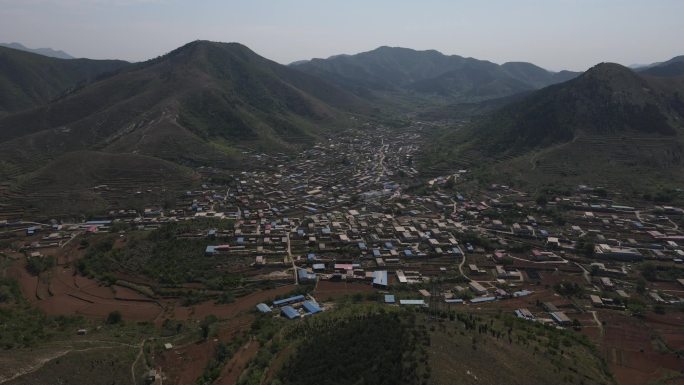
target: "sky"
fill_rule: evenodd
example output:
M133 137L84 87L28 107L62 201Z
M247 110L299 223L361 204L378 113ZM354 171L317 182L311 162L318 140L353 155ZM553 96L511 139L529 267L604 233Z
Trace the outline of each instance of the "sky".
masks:
M446 54L454 54L502 63L508 61L528 61L551 70L585 70L595 64L607 61L630 65L662 61L684 53L684 0L338 0L0 0L0 42L19 42L31 48L49 47L63 50L76 57L138 61L151 59L196 39L243 43L262 56L284 64L298 60L367 51L385 45L420 49L435 49Z

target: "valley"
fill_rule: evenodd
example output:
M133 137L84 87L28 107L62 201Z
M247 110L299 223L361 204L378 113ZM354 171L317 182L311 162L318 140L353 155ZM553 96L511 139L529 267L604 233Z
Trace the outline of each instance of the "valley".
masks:
M344 130L296 154L242 153L254 167L244 171L202 167L192 171L198 178L194 186L174 196L172 208L160 200L143 207L121 206L82 222L2 220L3 277L17 280L20 293L15 301L44 312L44 317L67 323L51 332L53 326L26 323L14 331L32 327L47 331L42 340L9 339L3 343L19 352L37 347L45 350L46 364L34 369L28 360L26 374L14 378L12 369L1 374L6 384L28 383L39 377L57 375L69 382L70 375L56 370L53 362L90 346L106 354L91 369L99 373L115 353L127 357L136 384L148 378L164 383L232 383L293 378L284 369L267 365L267 357L292 354L284 340L299 338L299 322L343 319L348 312L397 312L401 319L416 317L436 340L427 351L429 365L412 369L435 385L457 377L465 383L494 383L514 375L539 357L552 363L531 376L540 384L555 378L561 383L637 384L679 381L681 367L684 273L680 248L682 209L641 200L601 186L576 186L570 190L527 192L503 183L477 184L470 169L454 169L427 179L415 160L438 127L425 122L401 128L362 122L361 127ZM500 348L520 358L498 376L482 370ZM453 337L452 346L479 352L452 364L440 343ZM472 317L495 326L490 336L470 336ZM130 348L109 348L112 340L145 347L141 358L133 360ZM38 317L25 309L4 314L8 317ZM304 294L283 308L276 299ZM303 300L317 304L323 314L310 313ZM274 313L260 314L255 308L262 302ZM589 357L566 349L592 349ZM110 193L109 186L100 186L93 195ZM546 334L556 345L535 338ZM253 331L256 323L270 332ZM110 323L113 312L123 320ZM211 358L225 350L227 357ZM496 334L509 329L507 337Z
M494 62L435 51L383 46L372 50L280 64L241 44L196 40L144 61L74 59L60 49L31 50L15 43L0 48L0 384L265 385L300 384L529 384L684 385L684 86L683 56L638 67L601 62L584 71L549 70L524 61Z

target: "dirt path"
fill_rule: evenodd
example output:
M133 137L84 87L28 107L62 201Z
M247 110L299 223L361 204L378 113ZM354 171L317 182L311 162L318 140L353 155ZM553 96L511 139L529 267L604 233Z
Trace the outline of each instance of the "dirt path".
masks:
M599 329L601 338L605 337L604 336L604 329L603 325L600 321L599 319L596 311L590 311Z
M132 384L135 385L137 384L135 373L135 367L139 359L142 358L145 341L144 339L139 345L139 350L137 355L135 359L131 365L131 376Z
M459 269L460 274L469 281L473 281L463 272L463 267L465 263L466 259L466 255L465 254L461 248L460 245L455 246L458 248L461 254L462 258L462 259L458 267Z

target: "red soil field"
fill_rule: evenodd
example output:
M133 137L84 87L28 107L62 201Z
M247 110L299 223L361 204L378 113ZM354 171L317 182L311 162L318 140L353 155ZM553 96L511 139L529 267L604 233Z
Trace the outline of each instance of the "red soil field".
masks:
M168 385L181 385L194 384L196 380L203 372L210 358L213 356L217 343L211 340L205 342L197 343L193 343L179 347L175 347L171 350L165 351L157 357L157 364L161 366L162 372L166 379L164 383Z
M660 377L664 368L675 371L681 371L684 366L684 360L677 358L675 354L659 352L654 349L652 338L654 331L640 320L610 311L600 311L599 318L606 323L602 346L611 370L621 385L641 385Z
M371 285L362 283L333 282L331 281L318 281L318 282L314 291L314 296L320 301L326 301L330 298L338 298L347 295L352 295L358 293L367 293L375 290Z

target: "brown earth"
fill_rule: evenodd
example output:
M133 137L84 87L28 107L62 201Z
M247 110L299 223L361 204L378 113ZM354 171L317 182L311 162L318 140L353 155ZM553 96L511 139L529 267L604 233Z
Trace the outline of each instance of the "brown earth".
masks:
M329 299L336 299L348 295L352 295L358 293L367 293L375 290L370 284L358 283L337 282L329 281L319 280L314 291L314 296L321 301L326 301Z
M213 383L217 385L232 385L236 384L241 374L251 359L255 357L259 349L259 341L253 340L248 342L237 351L228 363L224 366L218 379Z

